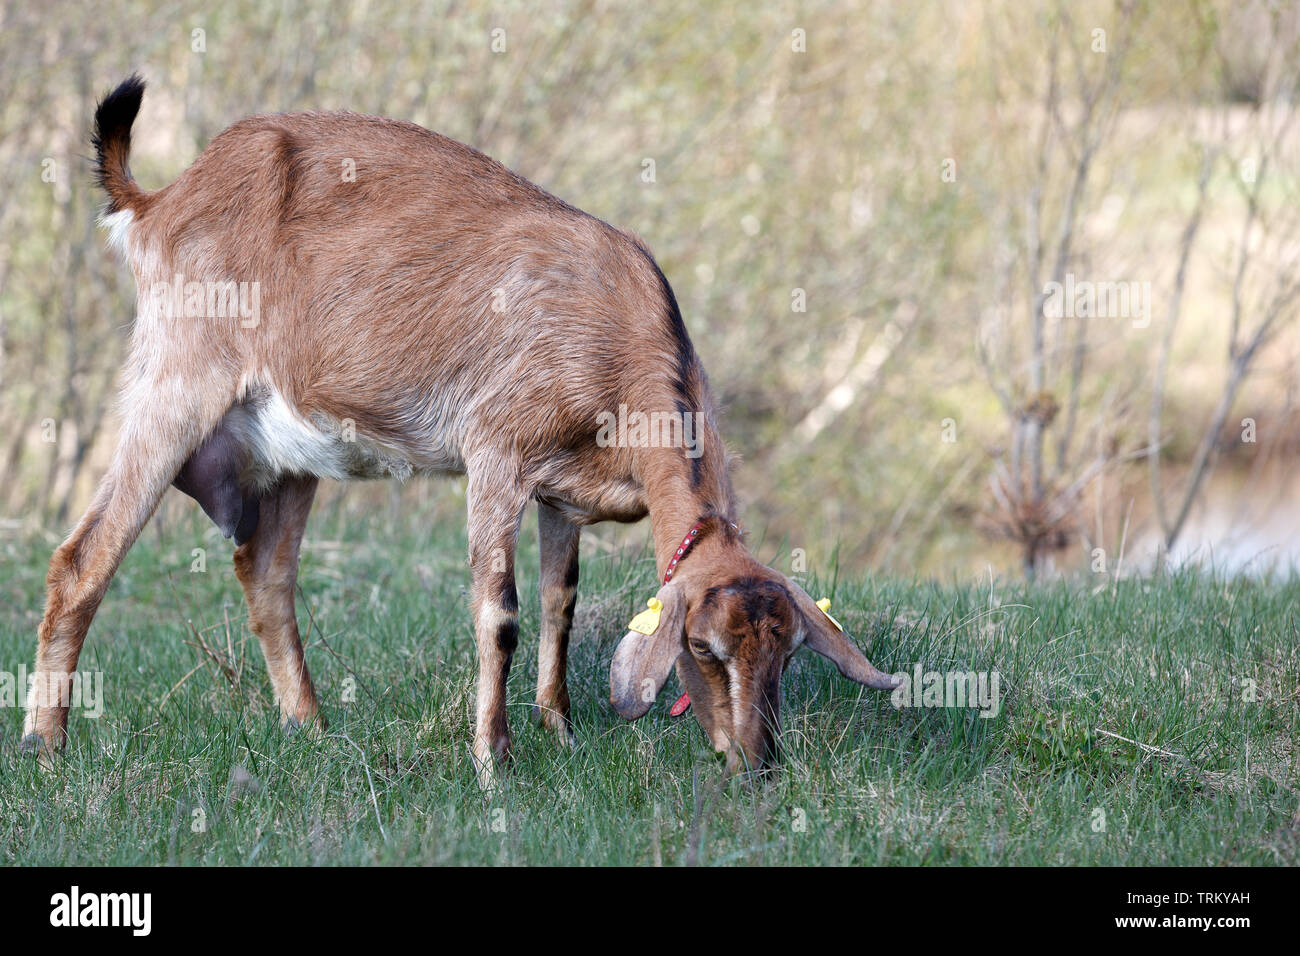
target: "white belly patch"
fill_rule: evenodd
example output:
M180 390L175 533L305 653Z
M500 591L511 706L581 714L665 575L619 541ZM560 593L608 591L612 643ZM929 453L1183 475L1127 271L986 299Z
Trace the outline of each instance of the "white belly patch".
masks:
M222 425L236 431L249 457L247 480L256 485L269 485L281 474L290 473L342 480L394 477L403 480L415 470L407 459L357 434L354 423L329 421L322 416L304 417L290 407L278 391L270 390L253 401L237 406L228 413Z

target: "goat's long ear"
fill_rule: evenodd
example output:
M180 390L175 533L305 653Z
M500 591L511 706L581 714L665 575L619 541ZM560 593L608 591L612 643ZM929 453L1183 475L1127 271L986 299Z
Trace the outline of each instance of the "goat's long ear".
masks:
M857 647L847 634L838 628L809 595L793 582L788 582L788 588L795 597L805 623L804 645L834 663L845 677L860 684L877 689L889 690L898 686L901 681L878 670Z
M620 715L629 720L638 719L647 712L661 690L683 648L686 602L682 587L673 582L662 587L656 595L662 604L659 623L653 633L648 635L629 630L616 649L611 666L611 703Z

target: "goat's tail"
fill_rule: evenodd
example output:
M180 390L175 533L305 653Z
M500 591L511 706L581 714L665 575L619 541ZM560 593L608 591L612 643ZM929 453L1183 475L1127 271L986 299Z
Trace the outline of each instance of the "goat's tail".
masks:
M132 178L128 165L131 127L140 107L145 87L143 79L137 74L132 74L104 98L97 107L94 119L93 145L96 152L96 175L99 185L109 194L108 214L133 208L146 194Z

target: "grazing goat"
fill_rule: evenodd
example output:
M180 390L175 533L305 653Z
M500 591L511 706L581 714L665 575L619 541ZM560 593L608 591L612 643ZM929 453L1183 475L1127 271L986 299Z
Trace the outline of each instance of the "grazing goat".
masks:
M522 514L532 500L539 509L542 618L535 716L570 741L566 659L578 575L580 526L605 519L631 523L649 514L656 562L665 581L650 613L618 644L611 667L611 702L628 720L643 716L675 666L713 745L735 768L766 763L774 754L781 676L792 653L804 644L833 661L851 679L879 689L893 686L796 584L752 559L743 545L708 383L666 279L640 240L560 201L476 150L409 123L343 112L266 115L245 119L222 132L172 185L147 193L128 172L130 133L145 88L135 75L107 95L94 114L99 180L110 198L103 223L134 271L138 302L125 374L120 442L87 511L51 560L23 745L45 756L65 744L69 690L87 629L113 574L170 484L196 499L235 546L234 562L285 725L324 725L301 645L294 604L299 547L318 481L452 472L467 475L468 532L478 684L473 753L478 775L488 785L511 748L504 694L519 627L513 557ZM644 418L672 425L669 442L645 441Z

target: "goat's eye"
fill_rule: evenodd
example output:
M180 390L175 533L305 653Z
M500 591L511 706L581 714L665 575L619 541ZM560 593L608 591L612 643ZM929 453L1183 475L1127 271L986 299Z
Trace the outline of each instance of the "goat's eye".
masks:
M696 656L708 658L713 656L709 646L700 641L690 641L690 649Z

